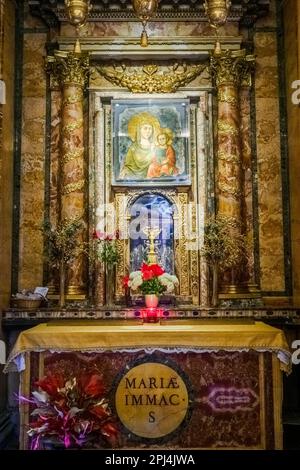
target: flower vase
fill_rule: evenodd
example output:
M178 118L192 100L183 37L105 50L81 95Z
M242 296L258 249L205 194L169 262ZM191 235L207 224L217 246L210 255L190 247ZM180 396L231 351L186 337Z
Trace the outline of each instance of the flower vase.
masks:
M145 304L147 308L156 308L158 305L159 301L159 297L155 294L146 294L145 297Z
M106 306L113 306L114 304L114 296L115 276L115 269L113 265L107 265L106 268L106 294L105 292L106 300Z

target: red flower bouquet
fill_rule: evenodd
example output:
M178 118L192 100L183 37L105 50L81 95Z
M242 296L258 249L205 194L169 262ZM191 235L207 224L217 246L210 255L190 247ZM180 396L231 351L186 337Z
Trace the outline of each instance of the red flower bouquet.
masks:
M129 287L134 291L140 289L143 294L154 294L158 295L164 292L168 293L173 291L178 284L178 280L176 276L166 273L162 267L157 264L149 264L143 263L140 271L132 272L129 276L124 278L123 282L125 287Z
M105 390L102 378L97 371L84 371L79 375L66 379L60 375L49 375L36 383L40 390L32 392L32 399L21 398L21 402L30 403L33 408L31 415L34 419L29 424L28 434L31 438L31 450L43 449L43 441L53 441L54 445L58 443L66 448L75 447L80 448L84 447L97 448L109 445L114 447L119 432L108 405L108 400L104 397Z

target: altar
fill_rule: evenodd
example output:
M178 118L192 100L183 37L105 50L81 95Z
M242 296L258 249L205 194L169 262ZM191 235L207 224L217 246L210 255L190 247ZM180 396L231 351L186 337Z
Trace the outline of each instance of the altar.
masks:
M108 400L118 431L113 447L119 449L123 448L214 449L282 449L282 443L282 371L288 371L290 359L289 349L283 332L261 322L247 321L240 322L236 321L172 320L161 319L159 323L144 323L140 320L109 320L98 322L55 322L39 325L21 333L10 355L6 368L17 365L20 375L20 396L30 399L32 392L38 390L36 382L44 377L58 375L71 383L78 375L93 370L102 377ZM28 423L34 421L33 404L24 400L20 405L20 448L29 450L32 446Z

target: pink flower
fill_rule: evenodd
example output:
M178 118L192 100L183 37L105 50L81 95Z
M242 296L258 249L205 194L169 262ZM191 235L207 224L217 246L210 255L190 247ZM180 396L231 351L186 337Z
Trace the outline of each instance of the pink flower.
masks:
M94 230L93 233L93 239L95 239L104 240L106 236L106 234L98 230Z

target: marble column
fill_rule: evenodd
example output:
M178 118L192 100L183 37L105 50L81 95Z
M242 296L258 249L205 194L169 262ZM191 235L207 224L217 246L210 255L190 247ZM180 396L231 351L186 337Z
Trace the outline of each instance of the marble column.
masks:
M243 233L244 229L243 213L242 209L243 201L242 145L241 144L240 121L240 112L239 89L241 81L241 77L246 64L254 61L253 56L247 56L244 50L237 51L227 51L217 56L211 57L211 71L216 83L218 94L217 148L217 211L219 215L226 219L232 235ZM241 281L239 274L235 269L229 273L225 273L223 287L224 292L234 294L238 293L242 290L240 287Z
M47 57L47 67L49 72L55 75L56 79L61 84L62 94L60 151L59 174L59 192L58 196L59 220L81 219L86 222L86 180L85 176L86 172L84 144L83 95L88 76L89 62L88 56L84 54L56 52L54 57ZM66 292L69 298L80 298L86 294L86 275L83 257L78 257L68 269L68 283ZM81 239L85 239L85 234L81 233Z

